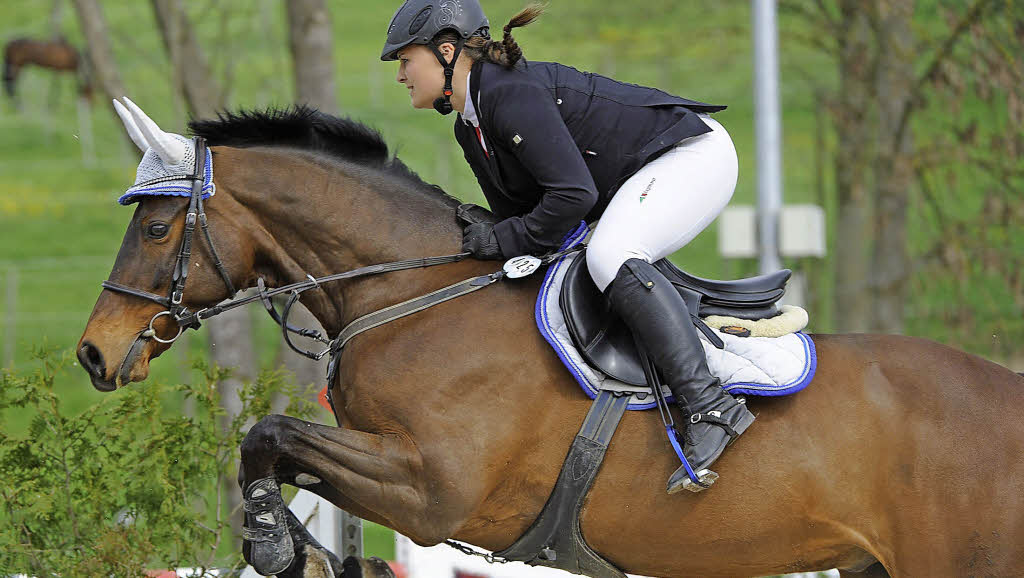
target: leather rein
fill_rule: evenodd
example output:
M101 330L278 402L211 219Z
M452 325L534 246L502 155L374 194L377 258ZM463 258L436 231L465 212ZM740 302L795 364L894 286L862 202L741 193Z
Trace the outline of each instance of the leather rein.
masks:
M152 184L165 181L186 179L192 181L192 187L182 243L175 262L170 290L167 297L107 280L100 285L105 289L138 297L163 305L167 309L154 315L142 336L163 343L174 343L187 328L199 329L202 321L229 310L246 305L258 300L262 301L273 319L283 327L288 345L297 352L319 361L330 349L317 353L300 350L291 343L288 334L293 333L329 344L319 331L294 327L287 324L288 314L301 293L307 290L320 287L322 283L383 273L457 262L467 257L469 253L406 260L367 266L341 273L317 278L310 276L306 280L267 290L262 277L258 282L258 294L237 299L231 299L237 292L218 254L210 234L202 197L205 171L207 144L203 137L195 137L196 162L192 174L155 179ZM229 300L214 306L192 312L182 304L184 288L191 265L193 238L198 221L212 253L216 268L229 292ZM153 324L161 316L170 316L178 325L178 333L172 339L163 339L156 335ZM292 293L282 314L278 314L269 298L286 293Z
M328 339L318 330L292 327L287 322L290 312L302 292L320 287L324 283L391 272L458 262L470 256L470 252L376 264L318 278L307 275L308 279L276 288L267 288L263 279L258 279L256 294L235 299L236 290L213 244L202 200L207 146L204 138L195 137L196 162L192 174L173 176L174 180L187 179L193 181L181 247L176 258L169 295L165 297L108 280L102 282L102 288L155 302L167 308L155 314L140 336L166 344L174 343L187 328L199 329L201 321L259 300L276 323L281 326L284 340L293 351L314 360L330 355L327 380L329 387L335 376L342 349L351 338L365 331L493 284L506 276L506 270L502 269L488 275L473 277L428 294L383 309L352 321L334 339ZM229 292L228 301L193 312L182 305L184 288L191 265L193 236L198 221L212 253L216 268ZM152 324L161 316L170 316L179 326L176 335L169 339L159 338ZM291 333L323 343L326 348L317 352L301 349L291 342ZM281 313L277 311L270 298L286 293L290 295ZM576 248L537 259L539 267L550 263ZM475 221L469 205L463 205L456 214L464 221ZM170 181L172 177L161 177L151 183Z

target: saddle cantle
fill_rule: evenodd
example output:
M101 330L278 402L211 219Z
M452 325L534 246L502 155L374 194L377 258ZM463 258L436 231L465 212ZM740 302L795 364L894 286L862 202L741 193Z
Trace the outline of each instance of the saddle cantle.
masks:
M583 358L594 367L614 379L636 386L646 385L647 381L631 332L622 320L611 312L608 302L594 284L587 268L584 250L576 256L566 273L559 299L569 332ZM720 315L752 320L773 317L779 313L775 303L783 296L791 271L787 269L766 275L733 281L723 281L704 279L687 274L664 258L654 264L681 294L692 316Z

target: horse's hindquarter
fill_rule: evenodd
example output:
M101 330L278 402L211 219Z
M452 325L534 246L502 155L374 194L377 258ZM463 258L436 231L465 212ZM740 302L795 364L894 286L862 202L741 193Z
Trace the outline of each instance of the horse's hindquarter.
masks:
M980 552L1005 570L1020 567L1024 527L1021 454L1024 426L1005 411L1024 404L1024 380L997 365L925 340L885 336L820 336L815 336L819 357L818 373L809 388L792 397L748 399L757 421L715 464L722 476L711 490L698 494L664 495L664 481L676 465L654 415L627 413L587 502L582 526L589 543L623 568L641 574L757 575L859 565L875 556L896 572L913 575L931 569L953 575Z
M1005 428L1005 407L1020 407L1022 388L995 384L1006 370L928 341L882 336L815 336L819 357L818 373L809 388L789 398L749 399L758 420L715 464L722 478L706 493L665 495L664 482L677 465L655 412L627 412L582 512L582 529L591 546L628 572L646 574L756 575L858 565L873 555L892 567L922 568L921 563L953 564L964 555L935 562L934 547L951 552L988 547L993 531L1005 537L1006 557L1019 556L1019 514L1021 429L1019 421ZM422 456L422 486L431 499L434 535L417 537L426 544L450 536L494 550L506 547L528 527L543 506L589 403L535 329L531 304L535 290L501 284L360 336L346 353L346 409L359 423L398 428ZM995 470L1006 472L1005 483L988 482ZM979 376L977 387L966 387L970 375Z
M1024 403L1024 379L996 364L936 343L919 339L891 336L846 337L842 345L872 362L862 376L866 410L877 409L881 415L873 421L878 432L865 431L865 437L881 441L869 471L875 507L874 531L888 538L880 541L890 549L890 569L915 576L925 569L933 575L1019 575L1024 561L1024 421L1016 413Z

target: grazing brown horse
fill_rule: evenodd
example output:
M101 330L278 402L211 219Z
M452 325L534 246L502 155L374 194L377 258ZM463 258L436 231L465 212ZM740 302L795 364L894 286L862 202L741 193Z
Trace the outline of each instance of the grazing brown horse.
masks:
M814 335L819 358L816 380L797 396L748 400L758 422L715 464L722 478L705 493L665 495L664 480L678 465L655 413L627 412L580 515L583 534L594 549L626 572L655 576L752 576L839 568L844 576L1011 576L1024 570L1024 421L1015 412L1024 405L1024 379L999 365L927 340L889 335ZM533 307L541 279L539 275L496 285L366 332L348 343L337 379L330 385L340 428L269 415L250 430L242 448L240 482L245 490L258 479L302 485L350 512L396 530L427 546L452 538L492 550L505 549L523 533L542 509L590 403L535 328ZM272 287L380 262L457 253L462 233L453 216L457 201L423 182L390 155L380 137L354 122L301 112L271 115L251 114L192 124L213 145L216 192L206 203L213 240L234 287L253 287L260 276ZM160 305L127 293L102 291L80 343L79 356L95 387L106 392L146 378L150 361L169 348L143 334ZM470 261L328 284L302 295L302 301L332 335L358 316L496 268L493 263ZM147 197L138 204L111 272L112 282L165 295L182 233L187 198ZM198 236L183 303L194 310L229 297L206 241ZM175 334L165 315L156 322L159 335Z
M3 59L3 81L4 91L10 99L15 100L16 81L21 70L26 66L33 65L59 72L70 72L77 75L79 95L91 100L92 90L84 60L75 47L70 44L62 36L49 40L40 40L22 37L8 41L4 46Z

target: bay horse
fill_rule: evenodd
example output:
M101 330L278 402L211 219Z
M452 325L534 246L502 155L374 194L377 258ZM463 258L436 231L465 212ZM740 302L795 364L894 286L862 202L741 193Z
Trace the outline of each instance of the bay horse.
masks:
M10 40L5 44L3 52L3 81L4 91L11 100L16 102L16 82L20 72L25 66L32 65L59 72L75 73L78 83L78 94L84 98L91 99L92 89L85 63L78 50L61 36L50 40L42 40L24 37L20 37Z
M590 546L625 572L654 576L757 576L838 568L842 576L1020 576L1024 562L1024 420L1011 413L1024 405L1024 378L985 359L924 339L891 335L816 335L819 368L811 386L792 397L748 399L758 421L716 462L722 478L706 492L666 495L663 481L679 464L667 444L660 420L649 412L626 412L580 515L581 529ZM242 445L239 481L246 492L255 481L301 485L356 515L394 529L425 546L451 538L497 552L521 536L545 504L590 402L536 330L533 309L541 279L539 275L501 283L365 332L348 343L331 390L338 428L272 414L252 427ZM272 287L377 263L460 252L461 228L453 217L458 201L423 181L391 154L379 134L356 122L301 110L232 114L190 124L212 146L216 192L205 204L214 245L233 287L253 287L261 277ZM135 295L102 290L79 343L78 357L96 389L107 391L146 379L150 362L171 346L146 337L160 305ZM361 315L495 269L494 262L467 261L334 283L303 293L301 301L332 335ZM183 233L187 199L143 196L129 225L109 278L122 285L165 295ZM207 241L198 237L182 303L194 311L230 297ZM175 325L164 315L154 327L159 335L174 335Z

